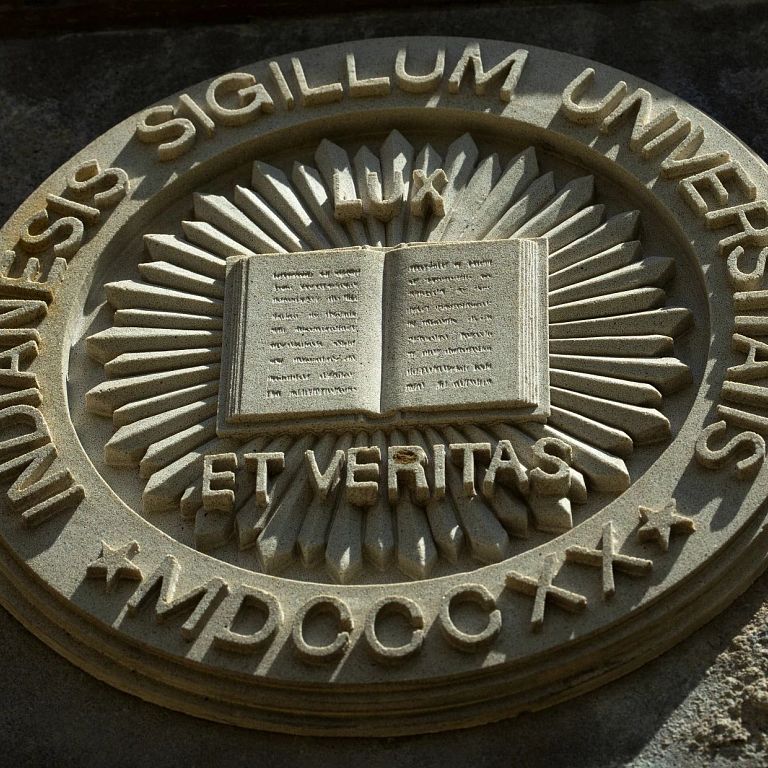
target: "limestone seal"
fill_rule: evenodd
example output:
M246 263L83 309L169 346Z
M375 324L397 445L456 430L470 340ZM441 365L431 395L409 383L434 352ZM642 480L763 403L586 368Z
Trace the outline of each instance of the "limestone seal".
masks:
M203 718L278 731L341 735L416 733L472 725L561 701L638 667L702 624L748 586L764 566L768 417L768 167L732 135L687 103L629 75L567 54L496 41L428 37L360 41L263 61L190 88L123 121L54 173L2 228L0 239L0 601L34 633L82 668L126 691Z

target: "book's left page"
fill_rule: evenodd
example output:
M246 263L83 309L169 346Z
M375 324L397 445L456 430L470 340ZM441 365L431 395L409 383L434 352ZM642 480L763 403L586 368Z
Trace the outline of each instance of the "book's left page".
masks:
M232 259L228 265L225 324L228 350L224 360L229 379L226 395L226 420L232 423L364 412L374 414L379 413L382 335L382 309L383 251L373 248L353 248L297 254L268 254Z

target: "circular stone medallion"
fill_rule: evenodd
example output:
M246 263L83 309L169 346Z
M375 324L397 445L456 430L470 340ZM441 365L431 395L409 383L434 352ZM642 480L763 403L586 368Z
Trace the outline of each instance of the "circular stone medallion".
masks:
M504 42L418 38L361 41L262 62L189 89L119 124L51 176L5 225L0 242L0 601L34 633L91 674L142 697L205 718L278 731L342 735L419 733L479 723L563 700L641 665L705 622L751 582L764 565L765 436L768 432L768 292L768 168L721 126L672 95L623 73L567 55Z

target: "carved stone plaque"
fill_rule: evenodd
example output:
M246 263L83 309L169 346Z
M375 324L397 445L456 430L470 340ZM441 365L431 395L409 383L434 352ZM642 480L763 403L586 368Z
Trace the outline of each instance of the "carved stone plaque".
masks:
M768 412L768 167L728 132L676 97L620 72L569 55L508 43L447 38L365 40L265 61L193 87L118 124L48 179L1 230L0 251L0 601L28 627L71 661L123 690L193 715L269 730L340 735L416 733L476 724L561 701L641 665L695 629L736 596L765 567Z

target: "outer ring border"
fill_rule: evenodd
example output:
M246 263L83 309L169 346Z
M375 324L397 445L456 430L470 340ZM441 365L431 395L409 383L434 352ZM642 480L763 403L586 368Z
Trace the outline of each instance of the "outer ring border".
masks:
M698 590L694 600L686 600L679 587L675 590L676 622L670 625L657 620L654 624L653 643L643 643L638 654L634 635L624 627L620 640L601 644L592 650L604 663L575 667L569 675L553 681L538 677L538 669L532 669L527 677L545 684L511 692L504 691L503 680L497 687L503 692L491 698L471 700L445 710L405 711L369 714L365 719L324 715L314 711L274 712L257 706L247 707L240 701L220 701L204 694L158 682L152 671L168 660L156 660L144 670L136 664L136 650L123 647L113 635L80 616L73 617L59 601L53 601L37 583L31 590L25 584L24 569L4 552L0 552L0 603L27 629L70 662L99 680L146 701L190 715L226 724L295 735L322 736L392 736L413 735L474 726L496 721L528 711L537 711L595 689L635 670L668 650L714 617L740 595L766 568L764 558L752 556L764 553L768 547L768 524L749 526L738 542L743 545L740 551L710 560L706 571L712 577ZM735 570L733 563L739 556L755 566L748 571L745 581L726 578ZM110 654L99 654L95 663L90 644L84 645L77 637L87 637L112 648ZM667 613L671 603L658 601L652 613ZM46 606L28 600L30 590ZM707 587L711 582L719 585L716 593Z
M730 581L727 589L718 589L718 601L712 601L712 592L700 591L692 601L679 600L685 607L685 628L673 633L656 631L665 640L648 652L626 658L620 652L620 643L605 643L606 649L616 647L611 663L592 675L585 671L570 676L571 684L566 686L563 681L549 683L531 696L513 695L465 704L476 714L469 715L458 707L451 708L452 721L447 721L445 712L437 714L440 722L436 723L425 713L419 713L418 725L412 724L415 718L413 710L403 714L398 722L389 721L379 729L368 724L359 729L348 721L325 727L297 725L297 713L291 713L285 725L265 717L265 712L247 717L247 722L232 713L233 704L222 703L223 712L211 712L211 701L207 700L204 707L191 705L188 694L168 686L153 691L151 695L146 692L148 677L143 683L137 683L138 668L116 665L99 656L103 663L95 663L82 652L82 647L67 630L67 626L80 628L82 636L102 633L104 643L111 634L93 626L71 610L75 618L67 618L67 610L62 600L50 601L50 592L36 582L25 590L23 582L30 577L9 552L1 551L0 566L3 575L0 600L18 619L63 655L95 676L142 697L203 717L257 727L290 732L333 734L414 733L488 721L529 708L538 708L596 686L635 667L669 647L711 617L751 583L765 565L761 557L748 557L751 566L746 577L740 568L738 581ZM736 568L720 561L735 562L737 558L764 552L767 534L741 531L733 536L729 543L696 572L699 577L705 572L729 573ZM641 612L643 624L648 624L650 614L669 611L669 599L659 600ZM19 210L26 209L29 200L38 199L51 180L75 163L73 159L56 172ZM680 587L689 586L691 580L687 578L664 594L666 599L673 591L680 600ZM40 592L34 604L26 602L24 592ZM322 53L344 50L342 44L319 49ZM755 512L745 529L752 530L758 516ZM693 608L706 603L708 610L697 613ZM591 62L572 56L567 57L587 65ZM738 541L742 551L733 554ZM643 83L636 78L626 76L630 81ZM529 45L529 51L542 50ZM87 147L77 158L88 153ZM500 43L511 48L513 43Z

